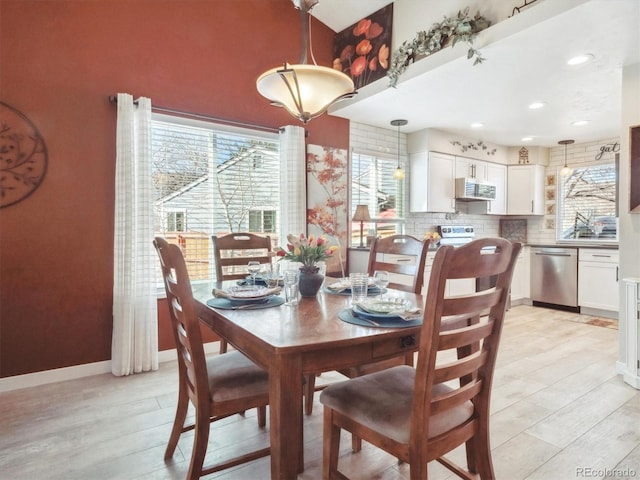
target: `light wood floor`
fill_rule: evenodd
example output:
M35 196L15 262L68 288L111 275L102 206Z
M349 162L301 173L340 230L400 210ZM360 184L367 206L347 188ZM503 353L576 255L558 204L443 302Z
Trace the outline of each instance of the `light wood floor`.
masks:
M640 479L640 392L625 384L615 372L617 353L617 330L571 321L581 317L574 314L519 305L509 311L500 349L492 400L491 434L494 463L498 480L566 480L580 478ZM184 434L172 463L165 465L163 455L174 413L177 379L176 364L171 362L160 365L160 371L119 378L106 374L0 394L0 479L139 479L143 480L182 479L186 475L192 436ZM209 458L225 456L268 443L268 430L262 431L257 428L255 412L248 412L246 418L236 416L214 424L209 447ZM365 443L360 454L351 454L349 437L342 440L341 469L355 479L408 479L408 467ZM305 418L305 471L299 479L320 479L322 406L316 400L313 415ZM269 457L207 477L229 480L261 480L269 477ZM455 478L434 462L430 467L430 479L435 480ZM329 381L339 378L338 374L323 374L319 380ZM451 458L460 460L462 451L455 451Z

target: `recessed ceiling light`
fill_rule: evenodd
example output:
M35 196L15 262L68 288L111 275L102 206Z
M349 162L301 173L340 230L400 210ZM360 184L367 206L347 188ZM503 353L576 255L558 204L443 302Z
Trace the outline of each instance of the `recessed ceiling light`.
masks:
M587 120L579 120L571 123L571 125L576 126L582 126L587 124L590 122Z
M533 137L532 137L528 136L530 137L525 137L521 138L521 141L528 142L533 140Z
M479 122L475 122L477 123L472 123L471 126L473 128L480 128L484 126L484 124Z
M529 109L539 109L545 106L545 103L543 102L534 102L529 105Z
M590 61L595 57L591 54L581 54L570 58L567 62L567 64L573 66L580 65Z

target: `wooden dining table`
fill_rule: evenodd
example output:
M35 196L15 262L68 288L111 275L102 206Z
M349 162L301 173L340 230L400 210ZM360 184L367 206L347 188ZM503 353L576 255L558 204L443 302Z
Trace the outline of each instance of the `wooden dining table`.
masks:
M271 469L271 479L295 479L304 468L303 449L303 375L335 370L379 360L418 350L420 327L386 328L357 325L343 321L338 316L341 310L350 308L350 296L322 290L315 298L302 298L297 306L282 305L270 308L252 309L226 309L209 307L206 302L212 297L210 288L194 289L198 316L202 322L269 373ZM385 294L410 300L415 305L423 307L423 296L400 291L390 290Z

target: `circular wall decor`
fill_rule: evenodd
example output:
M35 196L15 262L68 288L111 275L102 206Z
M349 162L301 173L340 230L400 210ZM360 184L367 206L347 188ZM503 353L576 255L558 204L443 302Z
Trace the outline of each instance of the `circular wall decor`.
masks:
M44 140L35 126L25 115L0 100L0 209L12 205L26 198L38 188L44 178L47 168L47 150Z

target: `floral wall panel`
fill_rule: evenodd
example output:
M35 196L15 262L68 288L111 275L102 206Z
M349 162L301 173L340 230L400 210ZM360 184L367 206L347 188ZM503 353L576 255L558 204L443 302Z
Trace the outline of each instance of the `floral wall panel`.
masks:
M334 55L333 68L341 71L351 77L357 89L385 76L389 66L393 13L393 4L389 4L341 32L337 33L334 45Z
M342 276L346 259L347 243L348 172L348 150L314 145L307 145L307 212L308 234L316 236L324 234L331 244L339 247L333 257L327 260L327 273Z

